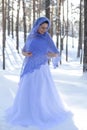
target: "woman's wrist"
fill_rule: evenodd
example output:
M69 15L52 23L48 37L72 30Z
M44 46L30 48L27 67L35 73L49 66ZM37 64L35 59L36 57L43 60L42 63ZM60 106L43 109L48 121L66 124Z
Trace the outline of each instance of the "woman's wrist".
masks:
M23 52L21 53L25 56L32 56L32 53L30 52Z

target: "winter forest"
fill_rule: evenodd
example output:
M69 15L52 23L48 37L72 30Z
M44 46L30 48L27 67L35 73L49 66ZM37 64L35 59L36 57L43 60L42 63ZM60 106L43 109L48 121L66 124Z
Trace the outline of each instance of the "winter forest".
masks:
M1 18L0 23L2 34L2 39L3 61L3 69L5 69L5 52L6 40L6 36L11 36L12 40L15 36L16 38L16 43L15 48L19 54L19 45L20 47L19 40L19 33L22 32L24 33L24 43L26 40L27 34L30 30L35 20L36 19L41 16L45 16L49 18L51 21L51 26L50 33L53 38L54 34L56 37L56 46L61 49L60 50L61 56L64 44L63 45L65 37L66 39L66 49L65 47L66 55L66 61L68 61L68 51L69 51L68 47L69 41L68 43L68 38L69 36L72 37L72 49L74 46L74 38L77 37L78 37L77 56L78 57L80 57L80 63L84 62L83 63L83 71L85 72L87 69L87 59L86 54L87 56L86 45L86 14L85 1L81 0L79 0L75 3L71 0L49 0L45 1L41 0L35 0L31 1L27 0L17 0L19 1L13 0L3 0L0 2L1 4Z
M6 123L4 118L4 114L5 109L9 107L13 102L15 96L18 89L17 85L19 81L20 72L24 57L21 52L21 50L25 43L28 35L32 27L35 20L41 16L45 16L50 19L51 23L51 28L48 30L56 46L60 52L60 61L58 61L58 66L54 67L52 60L49 63L49 67L57 89L60 94L66 105L74 115L72 119L70 119L62 124L61 124L56 128L50 130L87 130L87 100L86 102L87 96L87 0L0 0L0 36L0 80L1 78L0 87L0 130L39 130L32 127L26 128L18 126L19 127L14 127Z

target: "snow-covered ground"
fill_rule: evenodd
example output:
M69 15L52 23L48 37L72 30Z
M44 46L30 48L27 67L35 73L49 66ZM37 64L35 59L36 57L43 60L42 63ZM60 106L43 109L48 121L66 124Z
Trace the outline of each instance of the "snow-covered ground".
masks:
M75 46L75 48L72 48L71 42L71 38L69 38L69 60L67 63L65 60L65 53L63 50L62 61L62 65L58 65L60 66L56 69L52 69L54 68L51 66L50 67L55 84L58 91L61 95L63 99L67 106L73 114L73 118L69 119L62 124L61 124L56 128L52 130L87 130L87 88L87 74L83 74L82 69L82 64L79 63L79 59L76 58L77 48L76 49L77 43L77 39L74 40ZM31 127L27 128L19 127L13 127L5 122L4 115L5 109L11 105L13 101L16 94L18 88L17 85L18 84L20 71L23 59L23 57L21 54L17 54L17 51L15 49L15 40L13 40L7 37L6 56L6 70L2 70L2 60L1 51L0 54L0 130L38 130L36 129ZM0 47L1 49L1 45L0 43Z

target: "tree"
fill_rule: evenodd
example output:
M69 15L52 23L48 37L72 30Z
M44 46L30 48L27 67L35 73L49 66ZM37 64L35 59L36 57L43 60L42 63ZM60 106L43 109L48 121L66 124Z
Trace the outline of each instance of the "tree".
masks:
M35 20L35 0L33 0L33 24Z
M6 36L6 0L2 0L2 49L3 63L3 69L5 69L5 50Z
M18 0L17 10L17 14L16 27L16 48L19 54L19 16L20 4L20 0Z
M45 0L45 7L46 11L45 9L46 13L45 11L46 17L50 19L50 0Z
M69 24L68 19L68 0L67 1L67 17L66 30L66 61L68 61L68 24L69 26L68 22Z
M84 49L83 62L83 72L87 72L87 0L84 0Z
M8 35L10 35L10 0L8 0Z
M14 38L14 17L13 12L14 8L13 7L14 1L12 1L12 15L11 20L12 26L11 30L12 28L12 38Z
M78 48L77 57L80 57L80 51L82 48L82 1L84 0L80 0L80 11L79 24L79 39Z
M24 31L24 43L26 40L26 10L25 12L26 5L25 0L22 0L23 4L23 19Z

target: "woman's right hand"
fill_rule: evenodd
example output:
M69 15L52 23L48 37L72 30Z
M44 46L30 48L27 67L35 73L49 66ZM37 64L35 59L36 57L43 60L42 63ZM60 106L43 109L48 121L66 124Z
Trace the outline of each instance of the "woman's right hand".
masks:
M32 53L30 52L23 52L22 50L22 54L25 56L32 56Z

